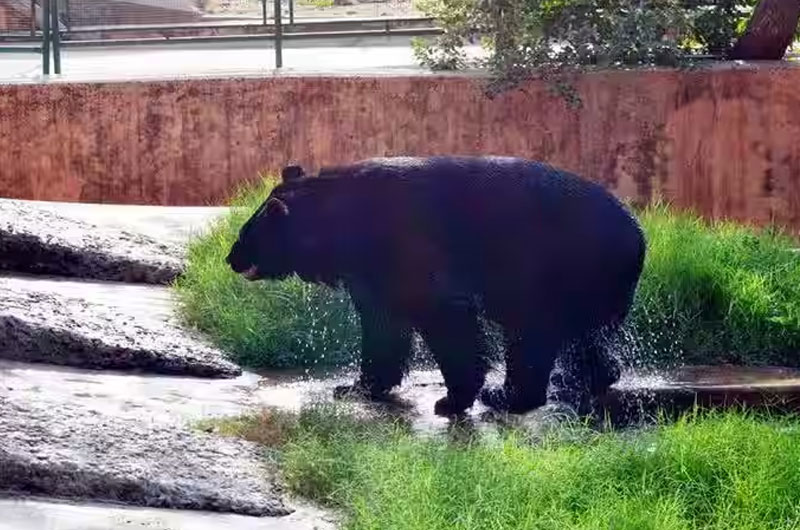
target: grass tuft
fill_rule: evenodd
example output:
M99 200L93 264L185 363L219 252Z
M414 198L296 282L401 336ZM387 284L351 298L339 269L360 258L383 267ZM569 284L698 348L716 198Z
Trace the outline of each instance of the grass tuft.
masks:
M674 423L640 431L606 433L557 431L534 445L520 432L511 432L495 438L483 437L469 444L451 444L442 437L419 438L389 420L358 420L327 407L306 409L298 418L292 436L280 448L283 477L293 492L344 512L346 530L391 529L395 530L474 529L650 529L789 530L800 526L800 425L798 418L776 418L739 412L693 413Z
M797 243L790 237L774 229L758 229L724 221L710 223L691 213L672 210L660 203L638 212L647 236L648 252L631 317L632 329L644 346L638 353L652 352L656 364L663 364L678 356L686 363L720 364L725 363L757 365L772 364L797 366L800 362L800 254L794 252Z

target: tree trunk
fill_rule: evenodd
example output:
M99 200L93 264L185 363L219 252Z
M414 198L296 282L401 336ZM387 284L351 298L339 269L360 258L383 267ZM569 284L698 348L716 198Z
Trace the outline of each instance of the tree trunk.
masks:
M730 55L730 59L753 60L781 60L793 41L800 17L800 0L760 0L756 7L744 33L735 44Z

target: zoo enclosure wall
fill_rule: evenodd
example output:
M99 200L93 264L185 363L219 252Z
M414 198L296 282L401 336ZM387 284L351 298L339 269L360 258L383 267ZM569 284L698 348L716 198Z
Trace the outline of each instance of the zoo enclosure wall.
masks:
M24 199L158 205L219 205L243 182L255 179L260 172L276 172L288 162L301 163L308 169L382 155L477 154L517 155L544 160L603 182L619 195L641 203L660 197L712 217L726 217L758 223L774 222L800 230L800 68L784 63L764 66L718 66L685 71L666 70L601 72L583 75L576 84L583 108L573 108L538 81L490 100L484 95L485 79L467 75L376 76L372 77L286 76L244 79L197 79L149 82L20 84L0 86L0 196Z

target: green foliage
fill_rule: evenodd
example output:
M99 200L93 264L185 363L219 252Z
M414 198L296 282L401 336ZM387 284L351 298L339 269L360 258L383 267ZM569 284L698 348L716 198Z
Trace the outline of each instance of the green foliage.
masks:
M534 446L522 434L513 432L494 439L480 437L467 444L451 444L439 437L417 438L393 424L379 422L353 429L353 419L343 421L339 427L319 434L314 426L315 418L328 426L333 422L327 414L307 410L305 424L282 449L283 473L292 491L345 512L344 529L353 530L390 528L394 530L551 529L555 530L624 529L682 530L697 529L742 530L749 529L777 530L797 528L800 523L800 422L794 418L774 419L738 413L692 414L673 424L631 433L558 430Z
M651 65L678 66L693 54L725 55L743 28L756 0L723 0L716 2L701 0L420 0L419 8L428 15L437 18L444 29L442 36L420 47L425 50L416 55L423 66L455 69L472 65L463 54L464 43L475 41L476 35L484 36L488 55L473 65L489 67L494 74L493 91L501 90L529 77L539 77L564 83L571 72L589 67L611 67Z
M757 230L732 223L708 223L693 214L676 212L658 204L638 212L648 239L647 260L631 315L628 335L620 352L634 363L658 366L678 362L800 365L800 256L792 251L795 241L775 231ZM238 195L235 209L190 246L188 270L176 285L186 320L204 331L245 365L275 368L346 364L358 357L360 348L359 322L346 293L305 283L295 278L279 282L247 282L231 272L224 259L241 226L272 188L267 180L260 188Z
M717 55L726 53L733 45L736 38L743 33L748 19L756 4L756 0L719 0L710 5L699 0L691 0L686 5L692 11L694 20L694 29L693 36L702 51Z
M478 4L476 0L416 0L415 7L438 20L445 32L432 41L421 38L412 39L412 45L416 59L422 65L432 70L455 70L467 67L470 62L463 48L463 40L479 23L479 19L475 16L480 13Z

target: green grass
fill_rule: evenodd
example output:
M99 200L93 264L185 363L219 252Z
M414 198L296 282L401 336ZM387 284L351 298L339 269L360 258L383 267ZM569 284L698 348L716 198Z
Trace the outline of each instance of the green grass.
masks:
M350 530L518 529L522 530L657 529L779 530L800 528L800 422L796 419L759 417L738 412L689 415L675 423L641 431L601 433L571 427L560 430L533 444L517 431L492 438L477 438L466 444L453 444L440 437L417 438L402 427L387 422L358 420L325 406L308 409L288 422L285 414L267 415L251 423L251 432L280 430L285 433L278 448L284 481L293 492L341 511L345 517L343 528Z
M631 317L632 329L644 346L639 353L649 350L658 363L682 353L684 362L702 363L777 364L797 366L800 362L800 256L791 250L798 245L793 239L773 229L758 230L730 222L707 223L694 215L672 211L661 204L641 211L639 217L647 234L648 254Z
M634 361L658 366L675 362L800 365L800 256L790 251L796 242L774 231L759 231L731 223L709 224L688 213L677 213L660 204L639 212L649 242L647 260L622 353ZM346 294L297 281L248 283L234 275L223 261L242 224L272 188L266 180L262 186L240 193L233 202L234 211L191 245L187 272L176 285L187 321L203 330L241 362L254 367L282 367L347 364L359 355L359 327Z

